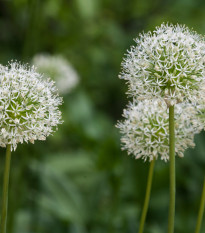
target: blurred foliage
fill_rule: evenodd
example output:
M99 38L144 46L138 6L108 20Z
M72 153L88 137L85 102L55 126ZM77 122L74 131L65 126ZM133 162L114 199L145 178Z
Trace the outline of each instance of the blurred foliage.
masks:
M123 55L132 43L134 38L142 31L152 30L155 26L167 21L174 23L183 23L201 33L205 34L205 2L201 0L180 0L176 1L166 0L54 0L0 0L0 7L0 59L3 64L14 58L29 63L35 53L44 52L55 54L63 54L73 65L81 76L80 85L68 95L64 96L64 103L62 107L64 123L54 135L48 138L47 142L37 142L33 145L19 145L12 157L12 163L9 204L8 233L42 233L46 232L57 233L133 233L137 232L146 184L146 180L149 164L142 161L135 160L120 150L120 136L114 126L121 117L122 110L128 102L125 93L127 89L125 83L117 78ZM176 233L188 233L194 230L204 175L205 159L205 133L196 136L196 149L188 150L183 159L177 158L177 195L176 218ZM147 219L145 233L159 233L166 232L168 211L168 164L157 160L155 171L150 207ZM0 173L2 177L5 150L1 149Z

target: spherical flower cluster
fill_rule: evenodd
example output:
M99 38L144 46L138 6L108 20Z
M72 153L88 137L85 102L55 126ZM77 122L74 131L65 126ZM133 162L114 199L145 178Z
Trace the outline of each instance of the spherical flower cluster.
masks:
M62 123L61 118L61 113L58 108L62 103L62 99L58 95L54 82L48 79L43 79L41 75L35 71L35 69L14 62L5 67L3 66L0 67L0 146L4 147L8 144L11 144L12 149L16 149L18 143L29 142L34 143L35 140L45 140L47 136L56 130L58 124Z
M33 58L32 63L36 68L37 66L37 71L54 80L58 89L61 94L65 94L67 93L77 85L79 81L79 77L77 73L68 61L63 57L59 55L54 56L46 54L38 54Z
M121 140L123 145L121 149L127 149L128 154L132 154L137 158L142 158L150 161L159 156L161 159L166 161L169 160L169 116L167 107L164 101L157 99L154 100L145 100L138 103L130 103L127 109L124 110L124 114L125 120L121 122L118 122L117 126L120 130L122 134ZM200 124L196 124L195 115L196 113L195 108L187 104L182 103L175 106L175 151L178 156L183 157L184 150L189 147L194 147L194 134L199 133L202 128Z
M135 39L136 45L131 47L122 63L122 71L119 77L128 81L129 89L129 94L136 96L139 100L144 99L152 99L153 97L162 98L165 100L168 106L176 104L180 102L197 102L197 99L200 98L200 90L203 85L204 87L205 79L204 80L205 72L204 66L205 62L205 43L203 37L183 26L179 25L174 26L166 24L162 24L159 28L158 26L153 33L149 32L145 34L141 34L139 38Z

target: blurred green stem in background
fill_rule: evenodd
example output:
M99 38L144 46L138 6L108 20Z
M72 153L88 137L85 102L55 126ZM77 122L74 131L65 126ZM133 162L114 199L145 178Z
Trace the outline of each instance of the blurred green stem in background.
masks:
M176 194L175 187L175 146L175 136L174 117L174 106L170 106L169 109L169 151L170 169L170 193L169 208L168 227L168 233L173 233L174 231L174 227L175 209L175 192Z
M27 31L25 37L24 45L22 53L22 59L27 61L32 56L36 53L36 50L38 46L38 36L40 24L41 12L41 6L43 3L38 0L30 0L27 5L28 9L27 8L28 16L28 22Z
M143 233L145 220L146 218L148 208L149 204L151 189L153 177L153 173L155 161L155 159L153 159L150 163L149 171L148 176L146 191L145 199L143 208L141 217L139 230L138 233Z
M9 177L10 170L11 152L11 145L7 145L6 153L5 164L4 173L3 188L2 201L2 205L1 220L0 233L6 233L7 216L8 204L8 195Z
M204 176L203 188L201 197L201 201L200 203L198 216L197 221L195 232L195 233L199 233L201 228L201 225L203 217L205 202L205 178Z

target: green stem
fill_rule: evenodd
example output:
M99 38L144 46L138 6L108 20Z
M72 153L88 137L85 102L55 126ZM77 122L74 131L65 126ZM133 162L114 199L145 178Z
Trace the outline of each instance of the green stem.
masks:
M28 2L28 21L27 32L26 32L24 44L22 58L24 60L28 60L36 51L38 46L39 38L39 29L40 25L39 23L41 20L41 5L42 5L40 0L31 0L26 2Z
M170 106L169 109L169 147L170 173L170 195L169 208L168 227L168 233L173 233L174 231L174 227L175 209L175 168L175 135L174 116L174 106Z
M204 176L203 188L202 192L200 205L199 210L197 222L196 226L195 233L199 233L201 228L201 225L203 217L205 202L205 178Z
M153 174L155 159L153 159L150 164L148 176L146 191L145 200L144 199L144 204L141 217L140 221L140 225L138 233L143 233L145 220L146 218L148 208L150 197L151 188L152 184Z
M3 186L2 203L1 221L0 229L0 233L6 233L7 214L8 204L8 195L9 177L10 170L11 152L11 145L7 145L6 154L5 162L4 175Z

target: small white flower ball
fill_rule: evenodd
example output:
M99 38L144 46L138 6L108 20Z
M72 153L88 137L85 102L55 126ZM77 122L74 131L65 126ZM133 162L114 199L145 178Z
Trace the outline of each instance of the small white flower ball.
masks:
M8 66L1 66L0 69L0 146L4 147L9 143L14 151L20 141L20 143L31 141L33 144L35 140L44 140L57 129L58 124L62 123L59 107L62 103L62 98L58 96L57 90L54 84L54 82L49 79L45 79L38 73L36 71L34 67L30 68L15 62L11 62Z
M41 73L46 77L48 77L55 81L58 89L61 94L65 94L70 92L78 83L79 81L79 77L76 71L71 65L63 56L59 55L40 54L36 54L38 55L35 55L32 61L32 64L36 67L38 72Z

